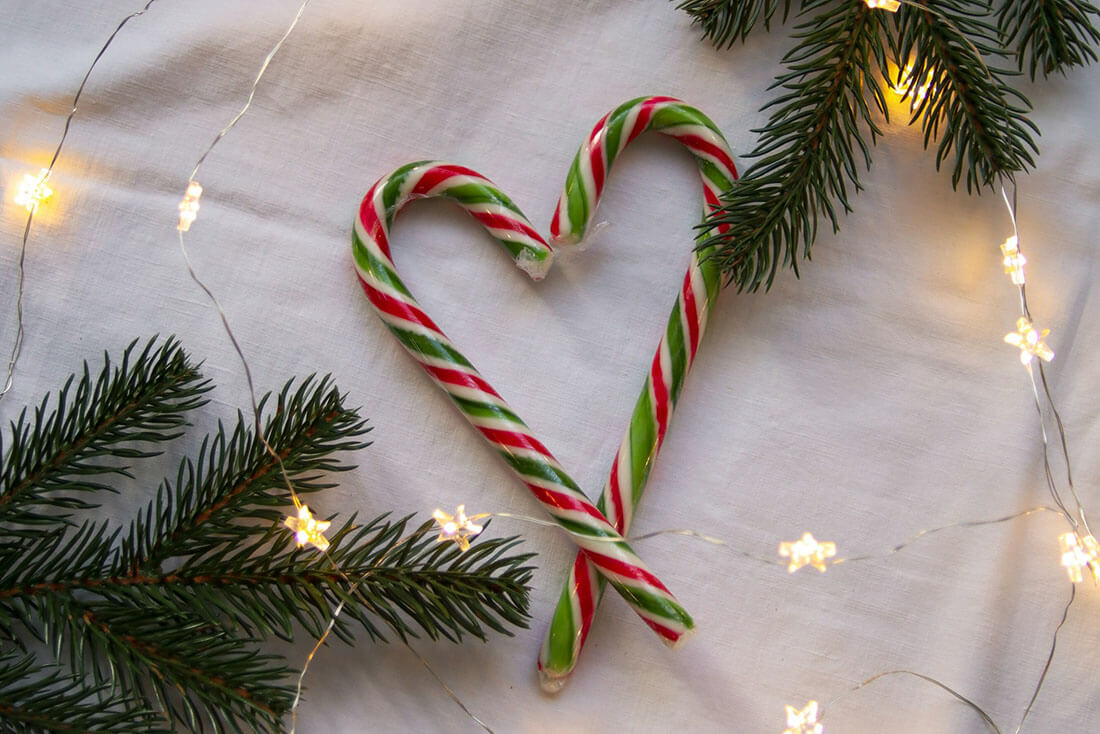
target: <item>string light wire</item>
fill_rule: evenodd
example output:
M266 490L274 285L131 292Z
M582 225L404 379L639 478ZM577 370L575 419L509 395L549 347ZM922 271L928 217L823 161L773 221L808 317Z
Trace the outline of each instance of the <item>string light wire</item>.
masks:
M1044 473L1050 494L1075 532L1082 526L1088 536L1092 534L1084 507L1073 482L1068 446L1064 425L1053 399L1041 360L1038 360L1039 381L1030 362L1026 365L1036 409L1043 452ZM1050 460L1050 442L1046 426L1043 407L1044 397L1058 431L1059 443L1066 473L1066 482L1075 503L1075 514L1066 507L1056 482ZM1021 250L1017 216L1017 189L1013 180L1011 197L1003 184L1000 190L1011 220L1017 247ZM1031 315L1027 299L1025 284L1021 283L1016 286L1018 290L1021 316L1031 321ZM1042 394L1039 387L1040 382L1042 386Z
M914 677L939 687L976 712L981 718L989 730L997 734L1005 734L994 720L981 706L936 678L906 669L896 669L879 673L866 679L847 691L840 693L821 707L820 718L824 718L825 712L835 704L874 683L884 678L901 675ZM1070 595L1060 619L1053 632L1051 647L1032 695L1013 734L1020 734L1043 687L1046 677L1050 670L1057 647L1058 637L1068 618L1068 614L1076 596L1076 584L1070 584Z
M26 276L25 259L31 227L37 207L28 207L28 213L21 241L17 262L16 335L8 363L4 385L0 390L0 400L8 393L13 385L15 369L19 359L25 334L24 309L25 278ZM41 184L45 184L52 173L68 135L72 121L78 109L78 104L93 70L121 30L130 20L144 14L157 0L148 0L142 8L131 13L121 20L97 53L85 73L72 101L70 111L65 120L63 130L49 164L39 178Z

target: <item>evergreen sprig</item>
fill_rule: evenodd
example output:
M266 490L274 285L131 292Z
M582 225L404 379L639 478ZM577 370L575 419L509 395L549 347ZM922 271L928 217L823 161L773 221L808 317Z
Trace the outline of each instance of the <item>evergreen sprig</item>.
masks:
M998 25L1003 45L1014 50L1020 71L1026 65L1031 79L1035 80L1037 71L1041 71L1044 77L1056 72L1065 73L1066 68L1086 65L1099 59L1093 46L1100 41L1100 31L1094 26L1090 17L1100 15L1100 9L1085 0L1003 0L998 15Z
M864 126L872 139L880 133L862 90L866 82L879 109L885 114L885 100L877 77L868 76L865 70L876 65L886 68L885 49L882 43L882 16L858 2L840 8L830 7L795 28L796 45L783 59L788 70L771 87L781 91L764 109L772 111L766 126L755 131L761 138L750 156L755 161L723 197L722 207L707 220L708 233L723 225L725 233L712 235L705 243L718 246L713 256L738 289L751 290L771 285L780 263L793 266L797 274L798 247L807 258L816 235L819 212L828 216L835 231L839 224L835 201L849 212L848 187L860 188L858 166L871 164ZM812 0L806 3L808 9L831 4Z
M909 66L908 82L915 88L929 82L927 96L914 102L911 123L921 123L926 148L936 144L936 166L950 165L955 187L965 178L968 192L977 193L1034 166L1036 126L1026 117L1031 104L1007 82L1014 73L997 67L998 60L1015 57L1022 70L1026 60L1033 78L1037 67L1047 74L1098 59L1093 46L1100 38L1092 20L1100 11L1085 0L1007 0L997 8L987 0L906 0L895 15L857 0L782 0L782 20L798 4L793 48L784 58L785 70L772 86L777 95L762 108L771 114L749 156L753 162L722 200L722 206L704 224L699 248L717 261L729 282L746 292L770 287L780 265L798 271L799 256L809 258L821 216L827 217L835 233L839 226L839 213L851 211L849 192L860 190L859 165L870 166L869 147L881 133L872 105L888 120L883 86L891 86ZM760 26L767 30L780 11L780 0L681 0L680 5L716 47L730 46Z
M156 729L158 721L153 711L127 708L123 699L112 697L106 686L91 684L89 680L67 674L56 665L41 662L33 655L5 649L0 651L0 719L4 724L4 731L26 733L45 731L76 734L93 731L105 731L140 734Z
M720 0L682 0L677 7L692 16L694 24L699 26L703 32L704 37L710 40L718 47L731 47L737 41L743 42L757 25L763 25L765 30L770 30L771 22L781 3L783 8L781 19L785 23L790 13L792 0L749 0L741 2L724 2Z
M894 42L893 59L909 59L908 83L911 91L918 81L928 91L915 105L911 123L919 121L923 130L925 148L938 138L940 142L936 152L937 169L953 151L952 184L957 187L965 169L967 191L973 192L1035 165L1031 153L1038 151L1030 132L1038 133L1038 128L1025 116L1031 106L1023 96L1004 81L1007 72L987 66L982 55L992 58L1000 55L996 28L988 22L985 4L974 0L911 0L924 9L905 5L896 14L897 35L889 38Z
M179 436L186 423L182 414L203 404L211 383L201 378L197 366L191 363L173 338L158 346L153 339L140 352L135 353L136 340L124 350L120 364L112 368L109 355L104 354L104 367L94 381L85 361L81 377L73 390L74 375L67 380L57 394L52 410L47 396L35 410L32 420L24 409L11 425L6 453L3 439L0 435L0 453L5 457L0 472L0 522L6 526L51 523L68 515L62 511L87 509L96 506L72 494L115 489L99 480L103 474L128 475L128 466L117 461L152 457L158 452L134 446L138 443L160 443Z
M85 493L118 489L102 482L102 474L127 475L120 461L154 455L150 446L178 436L185 412L200 405L209 386L173 340L157 349L152 340L139 354L129 347L120 367L113 370L108 359L98 379L92 381L87 365L77 391L60 390L49 414L44 400L32 426L18 420L0 475L15 478L20 498L0 520L0 630L0 719L21 731L168 730L177 724L191 730L236 731L277 730L291 702L290 669L282 657L263 651L262 642L272 636L292 640L297 628L319 637L339 602L346 606L333 631L350 643L360 628L372 641L425 635L457 641L467 634L485 639L489 630L510 634L509 627L526 625L530 554L515 554L515 538L482 540L463 555L452 544L436 544L428 524L406 533L407 518L393 523L382 516L360 526L353 515L332 534L326 556L297 547L282 519L294 506L288 481L300 497L333 486L325 475L350 469L333 454L363 448L367 425L327 378L308 378L260 401L267 447L253 434L254 422L240 415L232 431L221 426L203 441L195 459L182 461L174 481L165 481L124 532L103 522L75 522L73 511L94 506L94 494L77 504L54 501L70 490L67 476ZM54 659L40 661L23 638L25 633L50 646ZM19 684L28 675L42 685Z

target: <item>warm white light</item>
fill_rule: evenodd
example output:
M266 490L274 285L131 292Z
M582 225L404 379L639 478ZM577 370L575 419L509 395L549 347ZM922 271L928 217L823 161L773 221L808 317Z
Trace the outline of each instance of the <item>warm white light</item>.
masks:
M811 565L824 573L826 569L826 559L836 556L836 544L832 542L819 543L810 533L805 533L800 540L793 542L781 542L779 546L779 555L789 559L788 572L793 573L805 565Z
M897 84L892 84L891 88L897 95L909 98L911 109L915 107L925 99L932 86L932 73L928 72L925 82L917 87L917 79L915 78L913 64L908 65L899 71L899 80Z
M882 9L891 12L896 12L899 8L901 3L900 0L865 0L867 6L872 9Z
M1010 275L1012 282L1016 285L1024 285L1025 281L1024 266L1027 261L1018 248L1018 238L1015 236L1011 236L1001 245L1001 249L1003 256L1003 264L1005 273Z
M1091 534L1081 537L1073 532L1067 532L1059 537L1062 547L1061 563L1066 569L1072 583L1080 583L1083 579L1083 572L1086 568L1091 571L1095 579L1100 580L1100 543Z
M331 525L331 521L315 520L306 505L301 505L298 509L297 517L289 516L284 519L284 525L295 532L296 540L299 548L309 543L321 551L325 551L330 544L323 534Z
M454 516L437 508L433 513L433 517L439 526L440 532L437 538L437 542L454 541L464 553L470 546L469 538L477 536L484 528L474 521L489 517L488 513L479 514L467 518L464 505L459 505Z
M25 207L27 211L32 213L36 212L40 203L52 195L53 191L47 184L49 173L48 169L41 169L40 173L36 176L30 173L25 174L18 188L14 199L15 203Z
M787 721L787 727L782 734L823 734L823 725L818 722L818 702L812 699L801 711L790 705L785 706Z
M199 201L203 190L201 186L198 182L192 180L189 183L184 197L179 205L179 219L177 227L178 231L188 231L191 225L197 217L197 213L199 209Z
M1017 331L1007 334L1004 338L1005 342L1017 347L1021 350L1020 360L1025 366L1029 366L1034 358L1038 357L1044 361L1050 362L1054 356L1054 352L1047 346L1043 340L1049 333L1049 329L1038 332L1026 317L1020 317L1017 321Z

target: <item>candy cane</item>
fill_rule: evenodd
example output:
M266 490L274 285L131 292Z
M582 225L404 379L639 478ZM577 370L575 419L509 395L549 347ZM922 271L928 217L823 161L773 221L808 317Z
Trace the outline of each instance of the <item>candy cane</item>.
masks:
M596 570L613 585L642 618L670 646L682 641L693 627L693 621L668 590L647 567L516 414L423 311L396 273L390 254L389 229L397 213L413 198L442 197L453 200L478 220L524 270L536 280L543 276L551 263L552 252L516 206L488 180L468 168L430 161L407 164L377 182L365 196L354 228L353 253L361 285L383 322L432 379L448 394L466 418L498 452L550 514L567 531Z
M630 527L633 510L642 495L653 462L661 446L686 375L693 362L713 303L721 286L719 268L693 251L687 273L612 467L597 507L624 536ZM704 216L718 206L720 193L731 187L737 176L729 147L719 130L703 113L669 97L647 97L627 102L601 119L574 159L550 229L556 241L579 242L592 218L604 186L605 177L619 153L642 132L652 129L677 139L689 149L698 163L704 190ZM585 556L577 555L540 652L539 665L541 687L552 692L560 690L577 663L605 586Z

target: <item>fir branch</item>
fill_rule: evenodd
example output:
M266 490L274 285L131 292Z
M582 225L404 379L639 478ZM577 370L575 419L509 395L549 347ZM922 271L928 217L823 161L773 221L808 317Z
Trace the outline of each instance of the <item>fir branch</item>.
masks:
M112 369L109 356L104 354L104 368L93 382L86 362L74 392L72 375L54 398L55 409L49 411L50 397L44 398L29 421L25 409L11 426L7 452L0 437L0 524L25 526L64 521L70 511L96 506L71 494L113 489L95 478L104 474L127 475L127 465L107 462L106 458L131 460L155 455L157 451L135 448L134 443L159 443L175 438L186 423L182 414L205 403L204 395L210 388L173 338L156 348L155 336L137 353L135 341L125 349L120 365Z
M67 675L55 665L39 663L34 656L0 649L0 720L7 732L52 732L78 734L91 731L105 731L140 734L165 730L157 726L162 723L153 712L144 708L142 702L119 696L111 696L105 686L89 685L89 680Z
M957 186L965 170L967 191L972 193L1034 165L1031 153L1038 150L1029 132L1038 133L1038 128L1025 116L1031 106L1022 95L1003 81L1006 72L987 66L981 56L998 54L996 29L985 21L989 9L983 0L909 0L925 9L905 5L896 14L897 35L895 53L901 67L906 59L912 59L910 79L928 82L926 96L916 104L913 120L920 119L926 148L932 140L940 139L936 154L937 169L953 150L952 184Z
M767 125L756 131L761 136L750 157L756 159L732 189L722 197L722 206L702 225L707 236L698 249L716 248L710 255L726 273L727 283L736 283L740 291L751 291L770 286L781 263L797 269L798 249L807 259L817 230L819 212L828 215L835 232L838 227L837 202L848 212L848 183L860 189L856 152L868 168L871 158L861 125L869 131L872 143L880 133L865 99L863 85L865 81L878 108L886 115L885 101L878 81L865 72L874 65L886 68L881 14L856 1L837 8L826 0L806 0L806 12L825 8L815 17L796 26L797 45L783 58L788 70L772 86L783 91L763 108L772 110Z
M214 436L204 439L196 461L182 462L175 483L164 482L155 500L139 513L120 549L118 573L134 573L138 568L155 573L168 558L190 558L194 563L208 555L215 557L264 533L268 524L280 521L292 500L285 482L292 481L297 494L308 494L332 485L317 481L320 472L336 472L348 469L331 458L336 451L352 451L370 445L357 439L370 430L356 412L343 406L343 398L327 377L316 382L311 376L292 392L293 381L287 383L277 398L273 415L267 416L263 433L278 459L271 455L252 429L252 423L239 416L237 426L229 437L221 425ZM262 413L271 396L265 394L258 405Z
M1035 80L1037 70L1041 70L1044 78L1055 72L1065 73L1066 67L1083 66L1099 59L1093 46L1100 41L1100 33L1091 21L1090 16L1100 15L1100 9L1086 0L1004 0L998 15L998 28L1003 46L1007 48L1015 45L1018 69L1022 71L1026 63L1031 80Z
M31 525L0 516L0 633L26 655L0 655L0 707L5 705L4 677L31 659L21 636L25 632L45 643L74 676L74 688L39 665L63 698L117 713L120 730L156 709L167 725L239 731L277 728L290 703L289 670L280 656L261 653L259 645L272 634L291 640L297 625L320 637L338 603L346 606L334 626L338 637L353 642L359 627L372 639L415 637L419 633L456 640L469 633L484 640L489 630L509 634L508 626L526 624L530 555L514 555L515 539L479 541L464 555L451 545L435 543L430 522L406 536L406 520L389 523L383 515L360 528L353 515L334 535L324 557L296 547L292 533L281 524L295 494L307 494L333 485L322 475L347 469L333 454L363 447L367 426L327 378L288 382L278 396L265 395L260 404L270 451L253 434L254 423L240 415L232 434L221 427L204 441L195 461L183 460L174 482L164 482L124 535L104 524L58 520L42 508ZM112 488L87 480L86 473L126 475L106 458L150 456L128 442L167 439L183 421L180 415L208 389L193 369L188 379L198 390L172 402L179 410L132 409L124 427L101 430L28 484L66 491L66 472L86 491ZM26 446L38 439L59 444L57 425L86 424L65 415L101 415L115 396L109 381L133 373L139 385L169 384L181 361L161 359L148 350L112 373L109 361L95 384L103 389L78 388L80 410L58 409L56 418L40 416L38 433L14 432ZM27 709L42 709L40 702L15 689ZM53 511L92 506L45 504ZM63 390L58 405L70 404Z
M731 47L736 42L743 42L748 35L758 24L762 24L765 30L770 30L770 23L778 8L781 0L681 0L677 8L692 16L692 24L700 27L705 38L718 48ZM783 9L782 22L786 22L790 11L792 0L782 0Z
M45 621L56 631L53 642L69 651L69 665L76 671L88 666L94 680L130 699L155 701L162 715L184 724L193 731L241 730L240 721L263 723L263 729L276 729L293 698L288 679L291 672L281 656L261 653L257 647L258 640L231 635L217 625L186 608L131 607L108 601L81 601L71 597L53 597L35 605Z
M425 523L408 536L404 536L406 518L391 525L372 523L329 551L330 555L355 585L347 609L373 640L385 640L385 634L372 617L376 617L403 640L417 636L413 624L433 639L441 637L458 642L466 632L485 641L487 628L506 635L512 634L505 624L527 627L527 586L533 569L525 564L533 554L507 555L518 543L517 538L481 539L463 553L452 543L439 543L432 532L433 522ZM347 628L337 633L350 640ZM330 593L347 585L330 586Z

